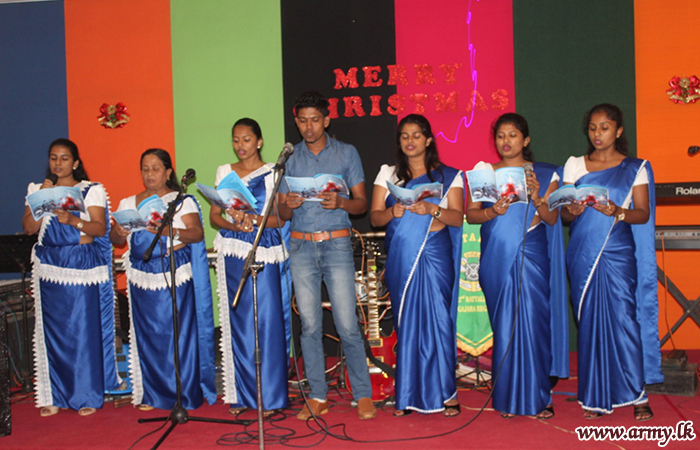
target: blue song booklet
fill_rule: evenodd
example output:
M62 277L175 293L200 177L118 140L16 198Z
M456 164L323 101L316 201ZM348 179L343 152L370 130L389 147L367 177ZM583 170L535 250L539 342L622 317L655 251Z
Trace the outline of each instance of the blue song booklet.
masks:
M153 195L140 202L136 209L128 209L114 212L112 215L117 223L129 232L133 232L142 230L149 226L154 226L161 221L167 208L162 199L156 195Z
M26 196L27 203L34 219L38 221L45 216L50 215L57 210L76 211L85 212L84 198L79 187L57 186L56 187L43 189Z
M585 184L578 186L567 184L554 191L547 200L550 211L560 206L566 205L575 202L582 202L587 206L591 206L598 204L604 206L608 206L609 202L609 193L608 189L601 186Z
M213 204L225 210L230 209L254 212L257 201L255 197L236 173L235 171L231 171L219 184L216 189L199 183L196 184L198 188L206 198L210 200Z
M438 182L419 184L411 188L406 188L397 186L389 181L386 181L387 187L390 193L396 200L400 204L407 207L427 198L442 198L442 184Z
M527 203L527 189L525 173L523 167L504 167L494 170L482 169L466 171L472 202L495 202L504 197L510 198L512 203Z
M347 184L341 175L325 174L318 174L313 177L297 177L285 176L285 180L290 192L298 193L307 201L324 201L317 195L328 192L337 192L341 194L351 195L350 194Z

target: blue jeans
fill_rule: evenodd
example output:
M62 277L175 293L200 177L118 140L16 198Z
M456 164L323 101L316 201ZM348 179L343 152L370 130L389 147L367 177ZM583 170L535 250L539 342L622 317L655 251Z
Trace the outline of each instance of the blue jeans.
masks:
M294 239L290 239L290 264L298 308L302 326L301 343L305 370L311 389L310 398L325 400L328 389L325 374L326 365L322 339L323 312L321 302L321 282L325 282L330 298L334 322L344 350L349 378L355 400L366 397L371 397L372 392L362 334L359 329L356 308L355 283L354 278L355 270L351 242L349 236L320 242L316 242Z

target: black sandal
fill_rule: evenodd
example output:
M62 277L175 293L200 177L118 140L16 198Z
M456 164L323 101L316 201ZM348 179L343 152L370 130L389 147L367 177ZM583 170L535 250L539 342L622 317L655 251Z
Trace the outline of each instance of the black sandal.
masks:
M555 416L553 405L551 404L550 404L542 411L536 415L536 418L539 419L544 420L548 420Z
M459 403L455 403L457 404L451 405L444 404L445 408L442 414L446 417L454 417L458 416L461 412L461 408Z
M584 418L590 420L598 419L603 416L603 414L598 412L587 410L585 410L584 413Z
M409 415L414 411L405 409L407 410L396 409L393 414L394 417L403 417Z
M644 421L652 419L654 415L650 407L648 402L643 404L634 406L634 417L636 421Z

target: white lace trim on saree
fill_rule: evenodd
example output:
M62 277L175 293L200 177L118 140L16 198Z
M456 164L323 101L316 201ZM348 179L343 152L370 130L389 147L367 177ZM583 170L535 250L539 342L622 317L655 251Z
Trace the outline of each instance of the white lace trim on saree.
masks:
M241 259L246 259L252 247L252 243L243 242L237 239L223 237L218 233L214 242L214 247L219 255L229 256L237 257ZM270 248L258 247L256 255L256 262L267 264L275 264L280 263L286 260L286 253L282 245L278 245Z
M222 357L221 363L222 373L223 395L223 402L226 404L238 404L238 399L236 385L236 378L235 361L232 346L232 335L230 319L230 310L231 306L229 302L227 280L226 280L225 257L220 252L217 256L216 264L218 300L221 336L219 345Z
M49 373L49 367L45 341L40 283L39 277L32 277L32 286L34 299L35 315L35 321L33 347L34 348L35 396L35 402L37 407L52 406L53 402L52 390ZM35 254L33 249L32 254L33 269L37 270L41 267L41 263Z
M41 264L36 272L37 276L43 281L45 281L67 285L94 285L110 281L110 271L109 267L105 265L95 267L91 269L76 269L66 268L45 264Z
M130 350L128 367L132 384L132 405L139 405L142 403L144 391L142 374L138 349L138 337L135 331L133 316L133 308L131 295L130 284L127 282L127 294L129 309L129 318L130 326L129 330L130 346ZM128 251L123 255L127 278L131 269L130 256L130 252Z
M158 290L169 289L171 283L171 277L168 264L165 265L166 273L154 273L144 272L134 268L130 264L126 264L126 272L128 281L132 285L145 290ZM175 277L176 279L176 287L180 286L192 279L192 270L191 265L189 262L177 268ZM125 254L125 261L128 261L128 259Z

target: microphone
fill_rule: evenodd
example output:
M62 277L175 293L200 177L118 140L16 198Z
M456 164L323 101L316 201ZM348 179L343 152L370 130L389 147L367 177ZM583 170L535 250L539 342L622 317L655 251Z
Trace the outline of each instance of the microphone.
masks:
M57 181L58 181L58 176L56 175L57 174L51 173L48 178L52 183L52 184L56 185Z
M181 180L181 185L185 186L184 185L193 178L195 177L196 173L194 169L190 168L189 167L184 175Z
M690 146L688 149L688 154L689 156L693 156L699 152L700 152L700 146Z
M534 167L532 163L530 162L526 162L526 163L522 165L525 172L526 178L527 181L527 177L532 175L534 172ZM532 193L530 188L528 184L527 191L528 198L529 200L532 194Z
M283 149L275 165L275 170L283 168L294 150L293 145L287 141L283 147Z

